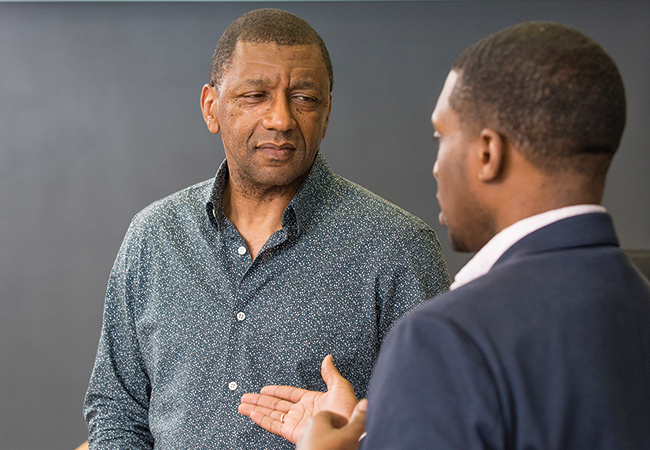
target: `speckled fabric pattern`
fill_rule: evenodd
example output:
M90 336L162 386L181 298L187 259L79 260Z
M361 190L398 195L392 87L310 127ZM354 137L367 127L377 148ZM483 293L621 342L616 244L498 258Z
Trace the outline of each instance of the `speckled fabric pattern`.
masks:
M83 409L90 429L91 449L276 449L293 448L292 444L265 431L237 412L240 396L270 384L294 385L313 390L326 390L320 375L320 361L331 353L339 370L353 385L358 397L364 396L383 337L397 320L419 303L448 289L449 280L437 236L424 222L361 187L333 174L320 151L309 175L283 215L283 228L272 235L253 263L241 236L223 213L221 198L228 174L225 160L214 180L200 183L152 204L133 219L110 275L98 354Z

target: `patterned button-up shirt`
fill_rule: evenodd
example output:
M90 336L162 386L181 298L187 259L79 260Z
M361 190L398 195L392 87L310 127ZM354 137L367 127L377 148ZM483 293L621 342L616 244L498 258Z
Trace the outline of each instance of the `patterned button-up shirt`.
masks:
M308 176L282 216L282 229L272 234L253 262L242 237L224 214L221 200L228 175L227 162L223 163L215 180L198 184L150 205L133 219L111 273L106 297L103 326L97 356L84 407L89 428L91 448L222 449L273 449L294 448L290 443L265 431L237 412L240 396L270 384L292 385L312 390L326 390L320 375L320 361L330 353L343 376L350 380L358 397L364 396L381 343L393 323L419 303L447 289L449 281L439 242L433 230L419 219L357 185L333 174L320 151Z

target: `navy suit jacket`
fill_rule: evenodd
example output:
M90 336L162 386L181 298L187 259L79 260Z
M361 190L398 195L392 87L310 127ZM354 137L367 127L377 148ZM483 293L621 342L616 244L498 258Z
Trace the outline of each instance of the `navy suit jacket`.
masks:
M396 325L385 342L370 385L366 436L362 442L362 449L560 449L583 450L650 449L650 285L634 269L619 248L611 218L602 212L567 218L535 231L512 246L483 277L438 297L417 308Z

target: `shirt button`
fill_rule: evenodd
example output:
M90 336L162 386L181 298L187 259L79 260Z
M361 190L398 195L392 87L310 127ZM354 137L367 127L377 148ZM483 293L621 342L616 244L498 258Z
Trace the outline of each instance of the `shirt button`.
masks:
M236 390L238 386L236 382L233 381L228 384L228 388L232 391Z
M245 313L242 312L238 312L236 315L238 321L243 321L246 317Z
M238 253L239 255L243 255L246 254L247 250L245 246L240 246L238 249Z

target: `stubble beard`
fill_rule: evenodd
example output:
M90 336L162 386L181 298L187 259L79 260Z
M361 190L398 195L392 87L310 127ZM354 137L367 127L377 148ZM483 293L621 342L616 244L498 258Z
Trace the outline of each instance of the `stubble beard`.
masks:
M477 252L491 240L496 235L496 227L491 215L489 213L486 208L481 205L477 202L469 202L473 204L470 204L466 211L472 210L471 216L466 212L464 216L469 218L463 222L464 227L448 227L448 234L452 249L455 251L463 253L472 253Z
M265 197L270 201L278 197L295 194L306 178L313 163L309 165L303 173L294 173L292 163L284 167L267 168L268 174L264 174L265 169L256 165L255 160L258 155L257 143L270 141L279 143L290 142L294 145L293 153L300 154L306 154L306 146L303 139L292 138L281 133L277 133L273 135L268 135L263 138L257 137L254 144L250 141L241 144L246 146L246 155L247 167L229 167L229 175L234 187L241 196L252 198Z

